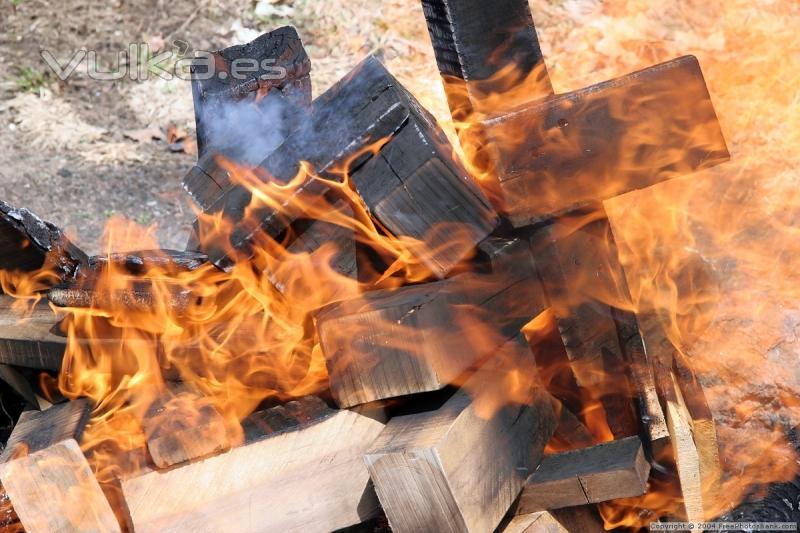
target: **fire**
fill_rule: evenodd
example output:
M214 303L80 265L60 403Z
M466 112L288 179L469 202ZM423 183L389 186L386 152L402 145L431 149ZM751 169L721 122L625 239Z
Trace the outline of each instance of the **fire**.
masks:
M575 293L623 309L657 316L669 341L703 374L710 405L725 417L720 429L721 453L726 474L714 514L723 512L760 484L791 479L796 473L796 459L783 443L783 426L800 423L800 394L793 346L797 322L798 275L792 259L799 254L797 224L800 202L795 176L800 150L800 115L795 88L800 70L800 40L792 29L800 14L791 2L694 1L655 6L651 2L614 0L591 6L579 16L584 23L568 31L561 50L548 41L557 30L543 30L542 41L555 49L546 56L556 86L575 88L689 52L699 56L732 156L731 163L605 202L627 278L602 286L590 276L576 281ZM391 234L377 224L350 185L347 169L363 152L319 176L308 164L287 184L229 161L223 162L235 181L253 194L241 224L256 225L259 211L270 210L328 223L353 232L359 245L372 249L386 265L357 280L343 275L331 267L338 248L330 243L311 253L290 253L291 232L279 241L260 233L249 257L228 244L233 223L219 214L198 213L203 244L221 247L235 261L228 272L206 265L191 271L152 266L135 275L111 261L81 281L97 295L86 307L58 308L69 343L57 389L68 398L90 397L96 406L82 443L102 483L145 468L146 431L142 424L149 407L178 379L220 411L233 444L243 439L239 422L268 398L287 399L326 390L327 369L314 326L315 313L327 306L372 290L431 280L433 276L424 259L434 254L423 242ZM681 504L673 481L655 474L646 496L602 505L606 527L641 527L660 516L678 516ZM464 163L492 199L498 199L494 171L484 152L487 140L479 126L487 116L482 109L462 111L456 121ZM153 230L113 217L104 234L105 253L159 248ZM543 93L543 72L537 69L522 84L513 72L501 71L500 78L521 88L486 97L487 108L511 110L533 93ZM24 297L21 306L39 299L40 290L53 284L53 272L46 267L34 274L0 273L3 292ZM574 399L580 417L597 443L613 439L600 399L602 388ZM518 392L528 390L530 377L516 370L502 377L508 397L480 406L487 415L506 403L528 401ZM628 153L618 154L634 171L639 147L664 143L663 132L633 125ZM541 340L552 334L552 316L547 313L532 321L524 330L530 341ZM687 127L673 138L676 159L706 133ZM567 231L578 231L605 215L589 210L569 220ZM461 325L472 343L486 342L491 334L476 323ZM330 199L297 193L312 180L324 184L330 192ZM559 387L563 368L551 367L541 377L547 388ZM680 29L666 31L659 19L667 11L679 11ZM498 142L511 147L526 140L527 131L507 131ZM433 228L459 241L459 227ZM420 339L412 334L392 341L410 347ZM376 154L384 141L376 139L365 151ZM142 293L145 305L119 296ZM554 139L568 151L571 138ZM543 197L560 194L556 189L541 192ZM668 451L655 462L667 463Z

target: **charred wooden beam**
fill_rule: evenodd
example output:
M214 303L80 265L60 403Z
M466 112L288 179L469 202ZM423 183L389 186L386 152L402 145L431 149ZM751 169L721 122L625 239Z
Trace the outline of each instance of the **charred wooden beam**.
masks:
M54 405L43 411L28 410L23 412L13 430L0 457L0 463L4 463L10 460L43 450L64 440L73 439L79 441L85 425L89 418L91 406L86 398Z
M315 101L309 126L291 136L259 166L263 178L285 183L297 176L303 161L318 175L340 178L346 172L374 218L393 234L411 237L424 243L426 250L419 258L438 276L442 277L497 225L498 220L482 193L468 177L465 169L455 158L444 134L432 117L375 57L369 57L356 67L350 74ZM252 191L242 186L234 186L216 203L226 218L236 225L227 241L207 243L210 260L225 270L232 266L232 255L251 256L254 243L262 232L274 238L279 237L293 221L303 217L302 199L318 199L331 191L321 180L307 178L277 210L253 201ZM450 232L456 224L461 232L456 240ZM198 229L199 242L204 243L202 224Z
M645 457L641 442L637 436L598 445L585 449L565 452L545 457L538 468L525 483L520 499L519 513L527 513L597 503L614 499L641 495L646 492L650 466Z
M464 386L438 410L392 418L365 457L376 491L393 531L493 531L515 500L528 472L534 469L541 458L544 447L555 429L556 422L549 397L542 389L536 375L535 363L525 340L521 336L507 344L466 382ZM516 398L503 405L508 377L517 372L526 377Z
M69 439L54 444L48 447L0 465L0 478L8 496L27 533L48 533L56 531L87 531L120 532L120 526L104 494L78 444L75 440Z
M180 272L195 271L207 263L208 259L205 254L193 251L182 251L163 249L159 250L145 250L88 257L87 270L95 274L112 269L131 275L151 274L157 271L166 274L176 274Z
M594 233L605 228L603 221L573 227L576 221L556 221L533 238L537 260L536 264L555 315L560 333L578 383L594 393L604 406L609 426L616 439L637 435L640 430L634 416L631 400L632 396L626 374L627 368L619 342L617 327L609 301L620 302L618 282L615 276L623 273L610 271L609 247L604 233Z
M602 200L713 166L728 160L729 154L699 65L695 57L685 56L629 75L572 92L534 102L516 111L487 119L481 124L487 139L483 156L493 163L500 199L498 209L506 213L515 227L520 227L567 212L585 204Z
M192 89L194 101L199 156L202 163L207 155L221 154L238 161L250 159L244 147L251 149L254 145L259 148L254 164L264 157L287 136L300 110L311 103L311 62L294 27L286 26L264 34L248 44L234 46L195 58L192 65ZM201 181L184 180L184 184L191 195L197 199L208 195ZM212 188L216 185L212 174L205 186ZM198 164L197 171L204 172L206 168Z
M532 264L529 247L504 259L515 268L508 267L495 274L463 274L438 282L366 293L362 297L338 303L323 310L317 317L317 326L330 377L332 394L340 406L350 406L387 398L441 389L492 354L496 348L519 333L520 328L548 306Z
M378 506L362 456L384 427L384 423L352 411L336 411L326 408L321 402L304 400L295 410L305 415L293 415L284 407L282 416L258 415L243 423L248 440L246 444L224 453L162 471L152 471L121 482L136 532L158 532L170 530L211 530L221 532L289 531L298 528L298 518L304 531L330 531L358 524L377 514Z
M97 287L91 282L53 287L47 291L48 300L58 307L93 308L108 310L125 310L143 312L152 312L161 307L172 310L177 313L183 313L198 298L191 289L173 281L131 277L120 277L114 281L128 286L122 288L107 288Z
M444 82L450 108L456 121L466 119L474 113L493 114L510 110L521 102L552 94L553 90L548 77L527 0L504 0L493 2L478 0L421 0L437 63Z
M338 274L353 279L358 278L358 271L355 233L353 229L345 227L322 220L306 220L294 225L293 230L298 231L298 235L287 248L287 252L291 255L307 254L311 264L318 273L328 267ZM280 262L270 276L271 280L277 289L283 293L287 290L287 285L292 282L307 282L299 277L303 274L295 269L296 263L290 260ZM332 209L345 212L352 216L352 211L345 202L341 201L333 205ZM332 257L323 251L326 245L334 249ZM302 262L304 267L310 263ZM323 260L327 265L322 265Z
M195 393L174 386L158 397L148 409L142 422L150 456L158 468L165 468L203 457L216 454L229 449L231 444L224 418L211 401Z
M71 243L60 229L54 225L41 219L25 208L16 209L0 200L0 270L31 272L46 268L53 271L52 284L72 278L76 275L80 266L86 263L88 257L78 247Z

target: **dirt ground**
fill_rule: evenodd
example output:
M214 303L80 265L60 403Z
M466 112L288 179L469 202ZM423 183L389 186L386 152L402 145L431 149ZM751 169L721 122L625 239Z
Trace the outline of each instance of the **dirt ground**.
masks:
M689 53L699 57L733 157L733 163L706 180L696 176L651 189L636 201L621 199L614 204L623 217L639 221L630 231L647 228L662 257L684 258L688 249L717 279L721 298L707 323L722 334L698 333L695 354L711 385L725 385L710 398L716 413L735 429L749 424L800 423L796 402L781 408L769 407L770 398L799 395L800 383L796 362L800 348L797 271L792 260L800 253L796 231L800 201L796 201L800 122L797 93L800 70L800 41L793 30L800 22L798 3L769 0L687 0L664 2L637 0L532 0L531 4L551 77L558 92L574 89ZM367 53L381 51L391 69L446 126L448 115L418 0L233 0L153 0L139 1L66 0L57 6L42 0L0 0L0 199L30 209L66 228L86 251L97 253L104 220L117 213L146 225L157 224L162 246L183 248L193 214L179 181L196 158L191 153L171 152L166 141L135 141L124 133L173 125L193 136L194 118L188 81L164 80L102 82L90 80L80 70L64 83L48 71L39 51L48 49L63 62L79 49L95 50L109 60L131 43L148 42L153 50L168 49L179 39L194 49L214 49L250 40L262 32L286 23L296 25L312 59L316 95L342 76ZM635 268L643 281L657 280L664 270L658 261L641 261ZM674 239L673 223L688 233ZM642 235L619 235L620 240L634 242Z

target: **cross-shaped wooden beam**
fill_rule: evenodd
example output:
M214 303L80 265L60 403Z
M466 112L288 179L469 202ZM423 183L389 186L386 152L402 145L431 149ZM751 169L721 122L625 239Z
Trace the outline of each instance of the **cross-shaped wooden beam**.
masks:
M516 228L552 218L580 207L724 162L730 157L699 64L693 56L686 56L618 78L561 95L551 95L527 0L503 0L502 6L477 0L422 0L453 116L469 144L464 150L493 177L486 188L498 210L506 215ZM464 93L474 114L464 118ZM465 121L470 132L464 135Z
M699 65L695 57L687 56L573 92L554 96L550 91L527 0L502 0L500 6L477 0L422 0L438 63L465 152L492 178L484 188L496 207L517 228L552 220L586 206L598 206L600 218L604 219L601 202L618 195L719 164L730 157ZM630 298L611 234L599 239L584 227L546 240L547 253L537 256L537 265L554 308L569 356L589 381L594 369L602 371L600 352L614 360L626 359L637 393L644 430L652 447L662 443L668 431L671 441L692 448L677 429L676 416L665 416L654 390L656 383L650 361L662 366L672 358L660 353L668 348L646 349L639 332L643 329L633 314L610 307L580 289L588 276L594 285L606 285L621 299ZM682 486L690 474L685 452L678 462ZM690 517L702 516L702 505L686 504ZM675 403L662 386L658 396L668 407ZM586 308L597 315L583 321ZM543 233L552 237L559 223ZM489 91L469 90L475 84Z

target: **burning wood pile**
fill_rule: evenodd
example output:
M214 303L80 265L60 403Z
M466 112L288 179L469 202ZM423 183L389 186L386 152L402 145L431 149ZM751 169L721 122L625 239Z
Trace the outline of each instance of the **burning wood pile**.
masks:
M26 211L0 204L0 259L3 287L0 356L4 370L38 409L46 396L49 408L23 412L0 458L0 476L9 504L5 527L31 531L331 531L354 527L410 531L598 531L626 514L643 525L663 518L711 519L721 475L714 422L689 360L669 342L663 317L634 309L603 200L724 162L729 156L699 65L690 56L570 93L553 95L527 1L422 0L463 155L459 155L435 120L375 57L368 57L339 82L312 102L309 60L293 27L282 28L194 63L199 161L182 182L200 208L187 251L138 250L148 238L127 226L107 230L108 254L88 258L56 228ZM647 509L647 491L670 494L678 506L669 516ZM263 116L264 131L241 129L241 114ZM45 370L34 390L18 367ZM249 65L246 77L232 75L243 61ZM216 75L200 76L212 64Z

